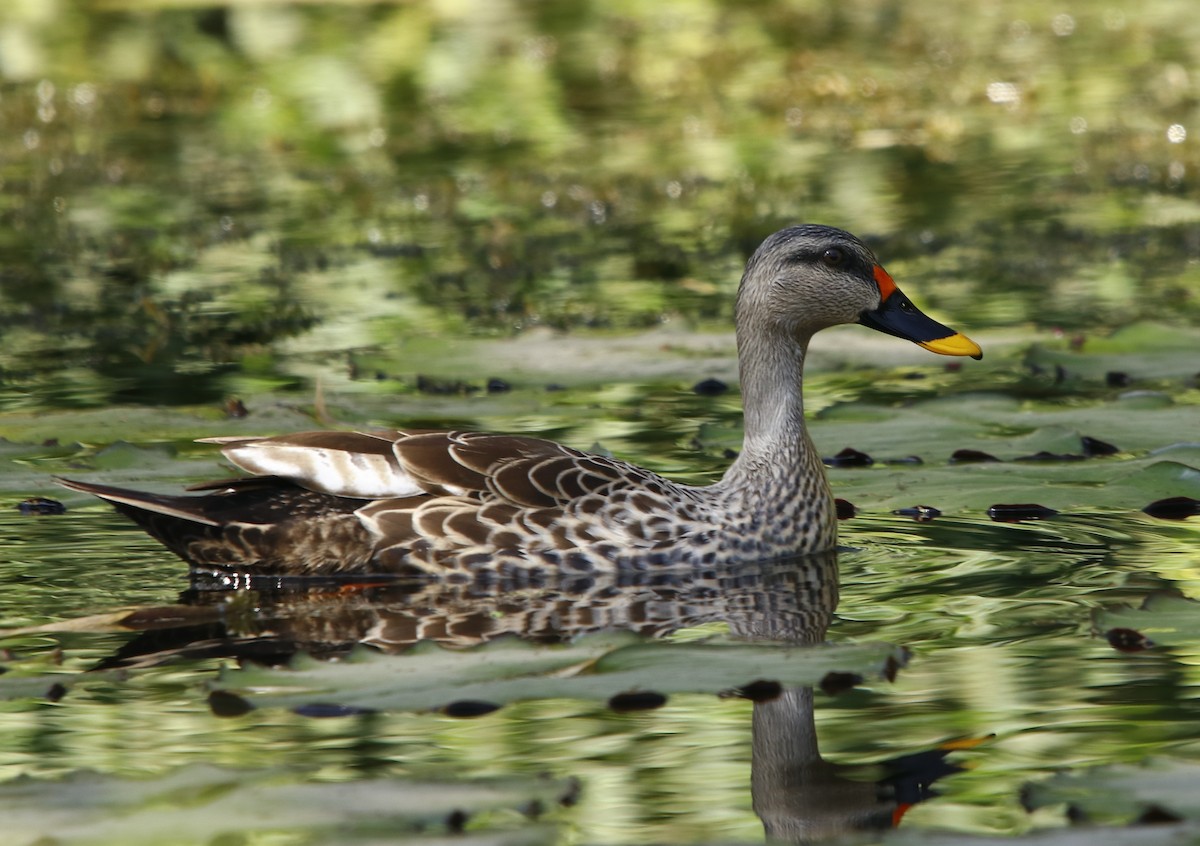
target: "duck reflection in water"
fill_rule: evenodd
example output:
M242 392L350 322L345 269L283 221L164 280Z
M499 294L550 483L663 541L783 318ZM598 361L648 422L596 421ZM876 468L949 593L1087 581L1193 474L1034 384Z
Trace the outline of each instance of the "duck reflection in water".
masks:
M185 605L144 610L147 629L104 666L147 666L169 660L224 655L268 663L281 662L298 652L333 658L363 643L387 653L401 653L422 640L458 649L475 646L506 635L538 643L563 643L599 631L628 631L653 639L705 623L726 623L734 638L809 646L822 644L838 600L836 553L703 572L689 571L629 572L570 577L520 573L518 581L495 578L452 584L442 581L383 585L333 583L311 590L227 590L200 583L184 596ZM769 840L812 843L857 830L893 827L908 807L931 796L930 783L960 768L945 760L950 747L937 748L867 767L829 763L820 754L814 720L814 690L805 686L753 696L752 737L752 798ZM127 624L137 627L138 614Z

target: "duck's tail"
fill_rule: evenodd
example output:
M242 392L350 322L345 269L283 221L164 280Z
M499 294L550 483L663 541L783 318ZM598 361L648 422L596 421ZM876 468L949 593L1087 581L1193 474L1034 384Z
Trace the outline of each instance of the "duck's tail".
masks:
M203 512L203 497L163 495L59 477L53 477L57 483L69 489L93 495L111 503L122 513L129 516L141 525L145 525L148 515L161 515L194 523L215 527L221 524Z

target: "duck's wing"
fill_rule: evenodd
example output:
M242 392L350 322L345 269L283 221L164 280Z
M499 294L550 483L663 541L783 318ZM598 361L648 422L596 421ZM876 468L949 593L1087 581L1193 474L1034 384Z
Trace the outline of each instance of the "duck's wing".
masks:
M381 559L422 550L493 551L573 550L643 546L667 542L688 529L688 519L664 522L664 515L688 511L687 503L678 498L684 489L648 471L615 459L578 451L551 441L518 436L440 431L399 439L394 446L400 466L426 489L447 492L435 497L378 499L357 510L356 514L378 539L377 552Z
M365 499L414 496L426 493L401 467L393 450L396 439L408 437L408 433L394 431L364 432L314 431L267 437L205 438L199 442L220 444L224 456L236 466L256 476L272 476L286 479L309 490L338 496Z
M204 439L221 445L224 455L234 464L251 474L284 478L304 488L332 495L372 500L432 496L463 497L501 502L524 508L562 507L571 501L628 482L654 477L646 471L602 456L585 453L548 440L530 437L453 431L388 432L308 432L264 438Z
M415 478L458 494L475 492L487 499L524 508L544 508L561 507L576 499L599 492L633 473L646 473L624 463L579 451L551 441L531 437L464 432L442 432L416 435L396 441L394 448L400 464Z
M502 552L519 557L532 551L596 549L605 542L656 539L664 530L648 526L656 513L673 510L670 482L632 465L537 438L448 431L424 432L324 432L261 438L207 439L220 445L227 459L253 476L192 487L204 495L168 496L63 480L67 486L106 498L192 564L237 570L294 573L421 570L434 571L472 553L485 562Z

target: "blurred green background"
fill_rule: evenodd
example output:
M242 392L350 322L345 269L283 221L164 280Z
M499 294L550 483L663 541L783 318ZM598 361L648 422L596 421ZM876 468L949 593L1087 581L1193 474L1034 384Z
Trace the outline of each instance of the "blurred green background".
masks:
M741 263L763 236L786 223L811 220L842 226L868 238L895 277L923 306L969 331L1018 325L1097 334L1145 318L1192 323L1200 312L1197 116L1200 16L1180 2L934 2L930 0L669 0L655 3L452 0L395 3L195 2L188 0L8 0L0 15L0 410L209 401L250 389L310 388L315 373L353 380L381 373L413 375L416 360L435 358L444 338L554 331L560 340L660 325L727 330Z

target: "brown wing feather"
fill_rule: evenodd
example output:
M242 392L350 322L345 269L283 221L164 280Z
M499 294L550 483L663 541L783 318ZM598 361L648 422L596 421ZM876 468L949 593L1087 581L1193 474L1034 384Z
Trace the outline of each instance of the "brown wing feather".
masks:
M477 491L486 490L486 479L482 472L458 462L452 451L457 444L458 432L431 432L402 438L390 446L402 466L419 484L433 488L453 488Z
M508 461L567 455L582 457L586 454L551 441L531 437L464 432L454 434L454 443L450 450L455 460L463 466L483 475L489 475L498 464Z
M444 525L445 521L459 511L459 506L451 500L438 498L429 501L416 509L413 513L413 524L417 533L436 542L445 540L446 536Z
M480 546L487 543L492 528L480 522L477 508L459 507L456 511L448 516L442 524L442 529L448 539L462 546Z
M519 471L525 475L524 483L528 489L522 488L522 495L529 500L536 500L538 505L564 504L595 493L602 493L612 488L620 477L619 468L615 465L603 466L603 459L565 455L560 455L539 460L533 459L513 462L504 467L506 485L505 490L511 490L515 484L510 478ZM612 472L594 472L603 469Z
M507 502L491 501L483 504L477 513L477 518L479 522L494 528L505 527L511 525L515 517L523 511L520 507Z
M414 525L413 512L421 504L428 501L427 497L418 496L405 498L378 500L370 503L358 509L355 514L380 537L379 546L383 547L409 544L417 539L418 535Z
M488 479L488 487L496 496L519 505L538 508L555 506L559 504L559 500L549 492L534 483L530 472L536 465L534 460L522 460L518 459L506 463L493 471Z

